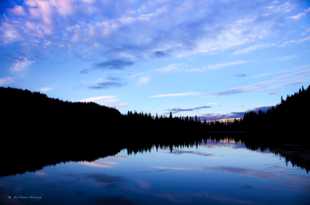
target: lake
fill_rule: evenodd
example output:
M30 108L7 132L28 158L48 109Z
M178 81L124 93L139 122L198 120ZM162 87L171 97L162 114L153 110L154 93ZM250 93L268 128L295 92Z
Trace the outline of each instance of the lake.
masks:
M196 146L151 149L150 151L140 152L133 154L124 149L114 156L110 156L90 162L85 161L77 162L67 162L45 167L40 170L9 176L0 177L0 204L9 205L30 205L34 204L55 205L69 204L80 205L84 204L97 205L165 204L210 204L214 205L221 204L259 204L310 204L310 176L304 169L293 166L282 157L267 151L255 151L247 149L243 144L230 140L222 140L218 142L209 140Z

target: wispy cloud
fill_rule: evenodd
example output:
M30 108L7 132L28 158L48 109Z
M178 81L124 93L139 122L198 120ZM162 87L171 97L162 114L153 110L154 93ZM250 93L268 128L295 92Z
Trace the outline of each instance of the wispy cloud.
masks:
M169 56L169 53L164 51L156 51L153 53L154 57L156 57L160 58Z
M33 61L29 60L29 59L24 57L24 58L17 59L14 63L10 68L10 71L16 73L24 72L29 66L33 64Z
M211 167L207 169L214 169L231 173L236 174L248 176L253 176L259 178L267 179L269 178L273 178L274 176L275 175L271 172L264 171L260 170L244 168L240 167L239 167L221 166L217 167Z
M276 46L279 46L280 48L283 47L289 46L295 44L299 44L310 41L310 35L302 37L301 37L297 39L293 39L281 42Z
M79 163L81 164L81 165L89 167L100 168L111 168L116 164L118 163L114 162L108 162L96 161L90 162L84 161Z
M1 31L0 29L1 41L5 44L9 44L15 42L19 40L21 40L21 36L16 27L13 23L6 22L2 22L0 25Z
M306 65L300 67L293 70L284 71L276 73L264 73L260 75L256 76L248 77L256 80L253 84L242 85L226 89L221 91L215 92L199 92L195 91L187 92L167 93L163 93L150 96L152 98L160 98L177 97L200 96L224 96L240 94L245 93L256 92L267 91L271 91L286 87L292 85L300 85L306 82L310 79L310 65ZM240 77L247 77L243 75Z
M290 17L292 20L297 21L301 19L306 16L306 15L310 13L310 8L308 8L303 11Z
M138 86L142 86L146 85L150 82L151 78L148 76L142 76L137 79L137 84Z
M165 73L176 72L176 71L185 70L182 68L180 68L185 66L181 64L170 64L163 67L159 68L158 68L154 71L156 71L160 73Z
M11 10L10 10L12 14L16 15L17 16L21 16L25 15L26 12L25 11L23 7L19 5L14 6Z
M215 113L211 113L205 114L200 116L199 118L204 121L215 121L231 119L238 119L243 117L245 113L246 112L231 112L233 113L221 114Z
M40 92L45 93L52 91L54 89L52 87L44 86L46 87L41 87L39 90Z
M218 92L213 93L213 95L223 96L230 95L245 93L262 91L271 90L282 88L291 85L301 84L305 82L305 80L309 79L310 77L310 66L308 65L309 66L305 66L301 69L290 71L280 72L280 73L265 75L269 78L268 79L259 81L255 83L252 84L239 86Z
M61 45L65 49L73 49L83 55L86 50L95 55L99 53L107 58L106 62L101 65L106 68L112 69L116 67L121 68L130 66L108 61L113 60L117 54L121 53L132 56L138 59L143 59L157 57L191 55L201 53L209 53L238 48L258 41L268 36L278 29L278 22L288 21L287 17L294 9L294 4L285 2L273 2L267 1L232 4L228 1L220 1L212 2L192 0L183 2L159 1L143 1L138 4L130 0L125 0L121 3L110 1L106 2L91 0L55 0L51 1L33 0L27 0L24 4L16 5L8 11L13 15L9 15L0 22L2 42L11 43L21 39L23 45L33 48L41 48L48 40L53 45ZM109 8L108 12L103 8ZM174 20L170 21L173 15ZM22 14L24 18L19 18Z
M248 76L248 75L244 73L242 73L234 75L239 78L244 78Z
M160 98L175 97L182 97L197 96L201 95L201 92L177 92L175 93L166 93L158 94L150 96L150 98Z
M125 102L121 101L118 97L114 96L95 96L93 97L85 98L78 101L83 102L93 102L97 103L101 105L110 106L108 107L122 108L127 107L128 104Z
M299 56L295 55L286 55L284 56L280 56L273 59L273 60L278 61L289 61L297 58Z
M205 121L215 121L231 119L238 119L243 117L245 113L251 111L258 112L260 111L265 112L271 108L270 106L260 106L262 107L257 107L253 109L242 112L234 112L222 114L218 113L210 113L204 114L198 117L202 120Z
M14 78L12 77L3 77L1 78L0 79L0 86L6 85L14 82Z
M192 65L180 64L170 64L166 66L157 69L154 71L164 74L166 73L183 72L193 73L198 72L196 73L202 72L206 72L212 70L218 70L229 67L239 66L248 63L248 61L244 60L236 60L234 61L224 62L206 65L205 67L193 67Z
M101 62L96 64L96 67L100 69L104 69L119 70L129 66L131 66L135 63L133 61L126 59L112 59L114 60L109 60Z
M203 106L199 106L188 108L173 108L168 110L168 112L172 112L174 114L184 112L190 112L200 110L212 108L212 106L210 105L207 105Z
M207 68L211 70L215 70L224 68L233 66L242 65L248 63L248 61L242 60L236 60L238 61L234 61L222 63L209 65Z
M253 44L246 47L236 49L233 53L235 55L247 54L255 51L270 48L281 48L293 45L298 44L304 43L310 41L310 36L305 35L307 36L302 36L298 38L291 39L282 41L279 41L275 43L269 43Z
M275 46L274 44L255 44L244 48L240 48L240 49L234 51L233 54L237 55L241 54L245 54L261 49L263 49Z
M114 77L109 77L107 78L102 80L102 79L97 81L95 84L89 86L90 89L107 89L115 87L121 87L125 85L125 83L120 78Z
M194 168L184 167L177 167L161 166L157 166L152 168L159 171L191 171L195 170Z
M181 154L190 154L199 156L208 157L213 156L213 154L209 153L202 152L196 151L191 151L174 149L175 150L173 150L170 152L168 153L180 155Z

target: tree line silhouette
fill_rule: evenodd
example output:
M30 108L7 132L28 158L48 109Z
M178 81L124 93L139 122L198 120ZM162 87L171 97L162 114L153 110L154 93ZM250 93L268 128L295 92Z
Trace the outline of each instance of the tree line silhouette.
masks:
M0 159L4 168L0 171L0 175L28 170L35 169L47 164L51 164L69 160L92 160L96 158L114 154L120 150L126 148L133 151L147 150L155 146L162 146L169 147L181 145L197 145L205 138L220 139L228 136L245 143L250 149L269 149L294 162L300 166L310 168L309 158L300 157L298 152L288 152L288 150L298 147L299 150L309 150L307 120L309 115L310 87L306 89L302 88L296 93L281 100L280 104L270 108L267 112L258 111L245 113L244 119L224 122L209 122L201 121L199 117L187 117L161 116L135 112L130 111L123 115L118 110L94 103L72 102L49 98L44 94L13 88L0 88L0 126L1 130ZM293 146L286 146L287 142Z
M281 102L277 105L272 107L264 112L260 111L256 112L252 111L245 114L243 118L240 122L243 130L245 130L248 134L252 136L256 136L257 140L265 140L277 142L290 142L309 143L309 124L310 108L309 110L310 102L310 86L306 89L302 88L297 92L292 95L287 96L286 99L281 98ZM265 134L268 133L269 135Z

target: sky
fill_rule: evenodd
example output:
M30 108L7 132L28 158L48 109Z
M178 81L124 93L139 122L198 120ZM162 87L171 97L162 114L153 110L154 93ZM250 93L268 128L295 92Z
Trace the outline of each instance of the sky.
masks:
M21 88L44 93L51 97L72 101L93 102L117 108L124 114L129 110L152 113L165 114L171 112L175 115L211 115L245 111L261 107L274 105L280 102L280 98L296 91L302 86L309 86L310 79L310 1L302 0L142 0L0 0L0 86Z

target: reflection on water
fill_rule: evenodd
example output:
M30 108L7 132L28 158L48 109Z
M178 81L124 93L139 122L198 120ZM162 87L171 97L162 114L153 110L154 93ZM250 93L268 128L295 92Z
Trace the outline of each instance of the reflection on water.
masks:
M128 155L127 150L123 150L114 156L99 159L92 162L74 162L62 163L55 166L48 166L38 171L0 178L0 204L14 205L19 204L52 204L81 204L102 205L163 204L310 204L310 178L306 171L286 163L284 159L269 152L260 152L248 150L243 144L225 140L218 143L210 141L206 144L190 147L166 149L159 149L153 148L152 151Z

